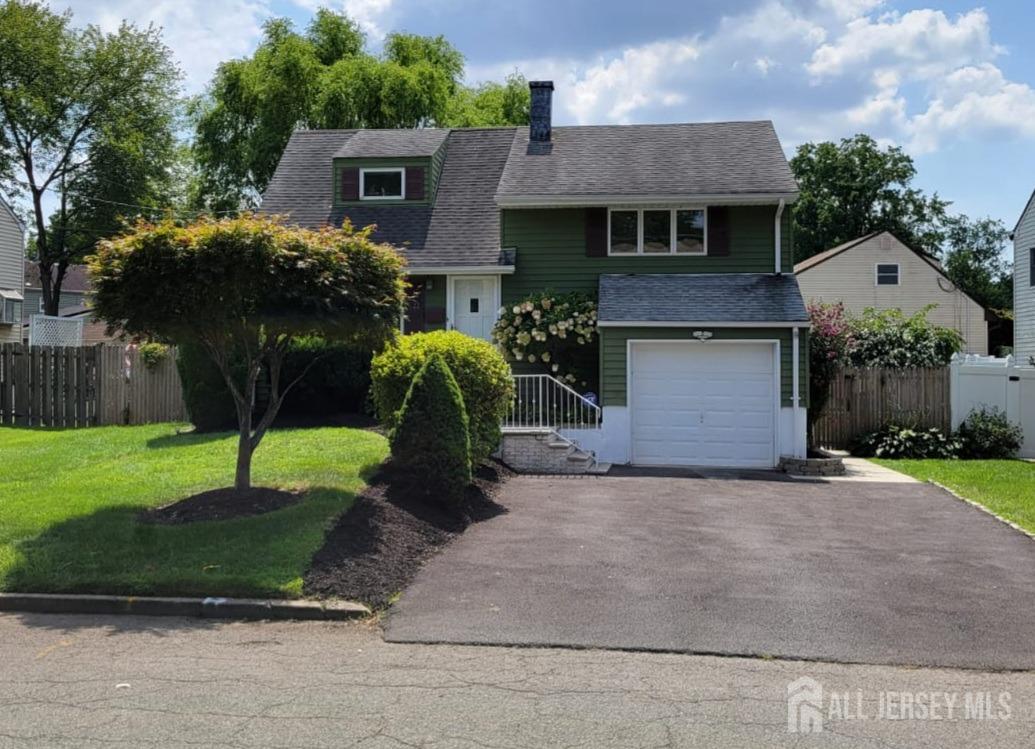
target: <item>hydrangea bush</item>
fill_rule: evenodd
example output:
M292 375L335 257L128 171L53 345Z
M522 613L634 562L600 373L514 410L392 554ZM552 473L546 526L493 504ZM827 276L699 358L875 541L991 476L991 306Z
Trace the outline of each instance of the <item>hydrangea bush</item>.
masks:
M493 338L509 360L538 366L571 385L587 385L585 377L578 369L577 348L597 344L597 307L593 297L582 293L557 294L547 291L502 308L493 332Z

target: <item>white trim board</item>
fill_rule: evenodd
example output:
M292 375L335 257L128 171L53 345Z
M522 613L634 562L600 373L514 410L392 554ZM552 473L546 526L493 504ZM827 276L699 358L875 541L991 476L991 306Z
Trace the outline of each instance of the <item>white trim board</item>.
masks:
M808 328L812 325L807 321L788 322L714 321L598 321L597 326L607 328L645 327L668 328L771 328L775 329Z
M798 198L798 192L790 193L722 194L670 194L636 195L615 194L601 195L580 195L576 194L559 196L543 195L495 196L497 206L501 208L599 207L622 203L629 205L648 205L660 203L702 203L710 205L760 205L777 204L781 199L790 204Z
M457 266L425 267L415 266L405 268L404 273L408 275L508 275L515 273L515 266Z

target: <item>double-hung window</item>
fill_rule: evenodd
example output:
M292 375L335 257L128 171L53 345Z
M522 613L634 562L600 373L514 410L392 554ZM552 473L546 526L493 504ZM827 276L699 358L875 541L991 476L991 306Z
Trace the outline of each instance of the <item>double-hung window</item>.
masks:
M609 255L704 255L707 251L707 225L706 212L703 208L629 209L609 209Z
M365 168L360 170L360 200L394 200L405 199L405 168Z
M875 273L876 281L876 285L899 285L899 264L885 264L881 263L876 265Z

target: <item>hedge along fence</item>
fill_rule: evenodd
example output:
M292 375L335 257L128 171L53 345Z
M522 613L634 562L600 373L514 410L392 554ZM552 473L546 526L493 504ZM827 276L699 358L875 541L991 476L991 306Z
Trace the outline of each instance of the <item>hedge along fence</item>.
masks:
M0 424L28 426L73 427L182 421L187 418L173 351L149 368L136 347L104 344L88 347L32 347L19 344L3 344L0 348Z
M838 449L847 448L854 438L879 428L890 422L926 428L935 427L947 433L951 430L951 380L949 367L935 368L904 368L842 369L832 377L829 399L814 427L814 441L816 445Z

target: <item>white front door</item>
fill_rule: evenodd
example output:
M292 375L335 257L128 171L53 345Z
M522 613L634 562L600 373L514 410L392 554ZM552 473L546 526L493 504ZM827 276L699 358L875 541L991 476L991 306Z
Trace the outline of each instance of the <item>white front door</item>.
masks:
M452 284L452 328L473 337L490 340L492 329L496 320L498 280L497 276L455 276L451 278Z
M776 364L773 344L669 341L631 343L630 384L633 463L649 465L680 465L725 466L768 468L775 464L776 399L777 395Z

